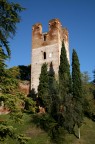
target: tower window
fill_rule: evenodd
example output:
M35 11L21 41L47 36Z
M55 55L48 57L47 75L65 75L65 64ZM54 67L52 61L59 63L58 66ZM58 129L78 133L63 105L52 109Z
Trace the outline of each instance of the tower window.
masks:
M46 41L46 35L44 35L44 41Z
M39 30L39 26L37 26L38 31Z
M44 52L44 59L46 59L46 52Z

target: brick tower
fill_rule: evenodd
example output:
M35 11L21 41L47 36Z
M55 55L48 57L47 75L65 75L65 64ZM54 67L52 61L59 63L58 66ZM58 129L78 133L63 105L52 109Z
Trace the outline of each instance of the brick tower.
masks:
M58 75L58 70L60 62L60 56L62 44L63 39L64 41L64 42L67 54L68 61L70 62L69 53L69 48L68 33L67 29L62 27L61 22L60 23L59 19L53 19L49 21L49 31L45 33L42 33L42 25L39 23L33 25L32 30L32 61L31 78L31 89L34 88L36 92L39 84L39 77L41 72L41 68L42 64L46 62L48 65L49 66L51 62L52 62L54 70L56 75Z

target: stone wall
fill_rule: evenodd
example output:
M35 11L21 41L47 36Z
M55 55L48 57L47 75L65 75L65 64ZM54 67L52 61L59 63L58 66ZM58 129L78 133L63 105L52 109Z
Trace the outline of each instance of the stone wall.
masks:
M47 46L41 47L37 49L34 49L32 53L32 61L33 59L32 68L32 77L31 81L32 87L33 89L34 87L37 92L37 87L39 83L39 78L41 71L41 67L43 63L47 63L48 65L48 70L51 62L53 63L53 67L55 71L55 73L58 73L59 59L59 48L58 50L59 44L57 43L49 46ZM46 60L44 57L44 53L46 53Z
M30 82L28 81L22 81L24 82L19 82L19 90L24 94L27 96L29 94L30 90Z

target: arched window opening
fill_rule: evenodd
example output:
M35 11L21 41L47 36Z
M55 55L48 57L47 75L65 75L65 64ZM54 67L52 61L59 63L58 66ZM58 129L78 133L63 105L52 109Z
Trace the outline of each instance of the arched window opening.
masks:
M37 30L39 30L39 26L37 26Z
M44 35L44 41L46 41L46 35Z
M46 52L44 52L44 59L46 59Z

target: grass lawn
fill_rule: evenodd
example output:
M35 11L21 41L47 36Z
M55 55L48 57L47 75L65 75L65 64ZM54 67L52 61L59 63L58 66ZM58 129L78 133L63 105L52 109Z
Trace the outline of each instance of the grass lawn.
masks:
M39 128L38 128L31 122L32 116L33 115L28 114L24 114L23 118L23 122L22 124L16 123L12 122L14 121L9 120L9 116L7 115L0 115L0 120L8 120L9 124L13 126L15 129L16 127L16 132L20 134L22 133L31 138L30 139L27 143L28 144L53 144L50 141L50 139L48 135L44 131ZM85 119L83 125L82 125L80 130L81 132L81 137L82 138L78 139L73 135L67 135L66 138L66 142L64 143L63 141L63 144L95 144L95 122L92 121L86 118ZM1 143L0 144L17 144L17 142L8 138L5 142Z

